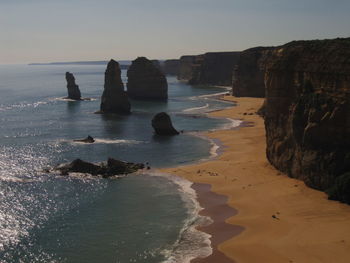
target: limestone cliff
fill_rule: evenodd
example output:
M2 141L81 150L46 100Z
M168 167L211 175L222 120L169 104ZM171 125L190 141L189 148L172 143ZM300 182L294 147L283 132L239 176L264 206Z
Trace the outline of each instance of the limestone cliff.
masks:
M171 75L178 76L179 72L180 60L176 59L169 59L171 60L166 60L163 62L162 69L165 75Z
M101 98L101 102L100 109L102 113L120 113L125 114L130 113L130 104L127 96L125 90L124 92L124 87L123 83L121 79L121 71L119 65L119 63L112 59L108 62L107 68L105 72L105 77L104 90Z
M192 75L192 66L194 62L196 56L182 56L180 59L179 66L178 79L180 80L187 81L191 79Z
M232 74L238 60L240 52L213 52L200 55L195 57L194 62L192 66L192 75L189 81L190 84L197 85L209 85L228 86L232 86Z
M278 48L274 51L268 63L265 79L266 87L265 122L267 141L267 156L269 160L275 167L293 177L304 180L307 185L314 188L327 191L330 198L350 203L350 38L346 39L341 39L317 41L295 41Z
M239 97L265 97L265 87L264 80L266 65L267 61L271 54L274 48L270 47L255 47L241 52L239 57L238 62L233 72L232 95Z
M75 79L73 74L69 72L66 72L65 77L67 82L68 98L74 100L81 100L81 93L79 89L79 86L75 83Z
M157 100L166 100L168 96L168 88L167 81L165 76L157 66L155 66L153 62L144 57L140 57L133 61L127 73L128 77L127 90L129 97L134 99Z

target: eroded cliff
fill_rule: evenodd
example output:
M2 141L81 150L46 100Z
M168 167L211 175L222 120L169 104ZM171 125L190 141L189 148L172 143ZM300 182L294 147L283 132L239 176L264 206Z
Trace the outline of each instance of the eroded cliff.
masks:
M228 86L232 86L232 75L234 68L237 64L240 52L213 52L200 55L195 57L192 67L191 78L189 79L189 83L195 85L207 85Z
M233 95L239 97L265 97L265 88L264 79L267 61L271 55L273 51L274 47L256 47L244 51L240 53L238 61L233 71L232 92Z
M163 72L167 75L171 75L178 76L179 72L180 60L178 59L169 59L164 61L162 67Z
M178 79L180 80L187 81L191 79L192 75L192 66L194 62L196 56L182 56L180 59L179 66Z
M295 41L278 48L274 51L269 60L265 77L266 90L265 119L267 142L267 156L270 162L277 168L292 177L302 179L308 186L328 192L330 198L350 203L350 38L342 39L315 41Z

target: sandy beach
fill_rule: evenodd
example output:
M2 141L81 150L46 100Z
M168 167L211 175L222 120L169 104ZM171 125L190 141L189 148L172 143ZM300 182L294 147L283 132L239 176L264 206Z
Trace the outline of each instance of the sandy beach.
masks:
M238 129L209 132L203 134L210 138L219 140L223 145L223 153L216 159L206 162L193 165L160 170L161 171L181 176L195 183L193 188L197 191L199 201L204 209L201 213L211 216L214 220L214 224L201 230L210 233L212 237L213 255L205 259L197 259L191 262L223 263L230 262L254 263L258 262L277 263L290 262L299 263L345 263L350 262L350 206L333 201L328 201L325 193L308 188L301 181L290 178L281 173L271 166L266 158L265 151L266 145L264 124L263 119L255 113L262 105L264 99L252 98L237 98L228 96L223 99L237 102L237 107L211 113L212 117L222 117L242 120L247 124ZM209 184L214 193L210 193L210 187L201 184Z

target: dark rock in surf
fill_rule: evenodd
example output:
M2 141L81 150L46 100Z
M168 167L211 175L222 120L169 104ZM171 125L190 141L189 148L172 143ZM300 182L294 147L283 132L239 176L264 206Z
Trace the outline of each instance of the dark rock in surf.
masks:
M172 122L170 117L167 113L163 112L162 112L155 115L152 120L152 126L154 129L156 134L159 135L177 135L180 133L173 127Z
M130 113L131 107L126 92L124 91L124 87L123 83L121 79L121 72L120 68L119 63L112 59L108 62L107 68L105 72L105 77L104 90L101 98L101 102L100 109L101 113L113 113L126 114Z
M60 171L62 175L67 175L71 172L88 173L94 175L96 175L100 173L101 169L101 167L92 163L86 162L80 159L77 159L68 164L55 167L54 171L55 170Z
M128 76L127 91L129 97L134 99L149 100L166 100L168 97L168 86L166 78L158 66L153 62L144 57L140 57L133 61L127 73Z
M79 87L75 82L75 78L73 74L69 72L66 72L65 77L66 77L68 93L68 98L74 100L81 100L81 93L79 89Z
M94 138L89 135L87 137L83 139L78 139L72 141L76 142L91 143L93 143L95 142Z
M105 178L118 175L124 175L136 172L138 170L144 168L144 164L138 163L133 163L120 161L112 158L109 158L107 162L103 162L98 164L87 162L80 159L77 159L68 164L60 165L54 168L54 171L59 171L63 175L67 175L70 173L85 173L93 175L100 175Z

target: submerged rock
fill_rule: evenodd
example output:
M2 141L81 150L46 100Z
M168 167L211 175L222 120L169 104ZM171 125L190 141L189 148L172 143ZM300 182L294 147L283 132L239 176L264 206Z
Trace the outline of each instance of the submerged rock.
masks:
M79 89L79 87L75 82L75 78L73 74L69 72L66 72L65 77L66 77L68 93L68 98L74 100L81 100L81 93Z
M166 78L158 66L153 62L144 57L140 57L133 61L127 73L128 77L127 90L128 96L135 99L154 100L166 100L168 97L168 86Z
M124 86L121 77L121 72L120 68L119 63L112 59L108 62L107 68L105 72L105 77L104 90L101 98L101 102L100 109L101 113L117 113L126 114L130 113L131 106L126 93L124 90Z
M162 112L155 115L152 120L152 126L154 129L156 134L159 135L177 135L180 133L173 127L172 122L170 117L167 113L163 112Z
M59 171L63 175L67 175L74 172L77 173L87 173L93 175L100 175L106 178L109 177L123 174L123 175L132 173L144 168L144 164L138 163L132 163L120 161L112 158L109 158L107 162L103 162L98 164L87 162L80 159L77 159L68 164L60 165L54 168L54 171Z
M83 139L77 139L72 141L76 142L80 142L89 143L93 143L95 142L94 138L89 135L87 137Z

